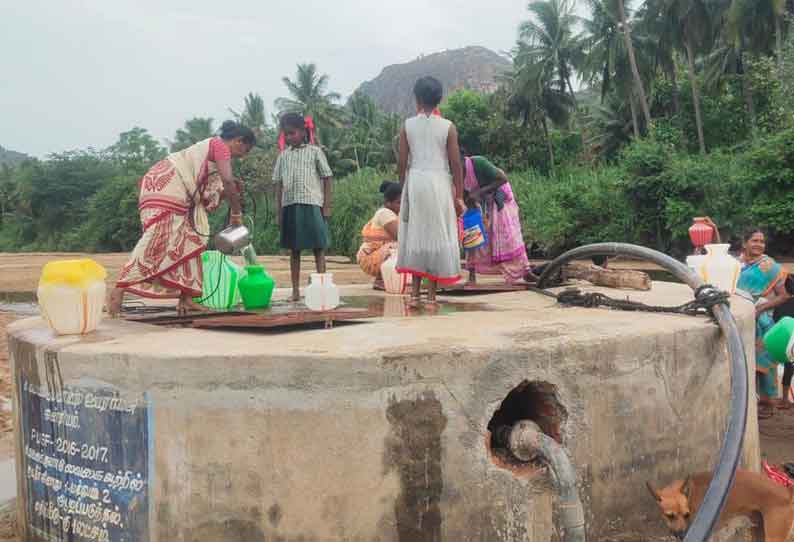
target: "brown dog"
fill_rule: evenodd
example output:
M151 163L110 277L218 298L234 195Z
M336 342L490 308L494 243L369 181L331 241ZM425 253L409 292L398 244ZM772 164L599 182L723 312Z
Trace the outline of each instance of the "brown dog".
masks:
M729 493L725 507L720 518L720 524L739 515L750 515L758 511L762 518L765 542L786 542L794 520L794 492L774 482L762 474L737 469L734 483ZM683 536L703 500L711 475L710 471L691 475L685 480L677 480L661 490L654 489L650 482L646 485L657 502L671 531L678 536Z

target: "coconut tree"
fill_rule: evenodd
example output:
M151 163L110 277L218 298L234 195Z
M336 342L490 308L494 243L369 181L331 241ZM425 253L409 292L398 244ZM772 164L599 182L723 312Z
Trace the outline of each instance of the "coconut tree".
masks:
M575 66L582 60L581 43L574 30L577 19L573 11L573 2L569 0L533 0L528 6L531 17L519 26L519 40L522 47L522 62L533 65L544 74L544 78L557 84L556 92L568 93L571 101L576 108L576 99L571 81Z
M642 80L636 58L627 17L625 5L623 0L617 0L617 5L623 37L635 85L635 90L640 102L647 127L651 125L650 111Z
M250 128L254 133L259 142L265 139L266 134L268 133L267 116L263 98L258 94L251 92L244 99L244 105L240 113L230 108L229 110L238 122Z
M571 111L575 106L575 99L566 89L566 82L559 79L560 72L549 68L550 64L543 62L532 62L537 58L533 49L524 42L519 42L514 54L514 66L512 71L504 77L509 92L508 101L508 109L512 115L520 118L523 126L538 126L542 128L548 151L550 168L554 168L555 157L549 129L549 121L556 126L565 126L569 123Z
M630 142L632 130L636 122L636 115L629 111L624 100L619 99L616 94L611 94L604 102L594 107L588 118L588 129L594 134L589 142L592 148L605 160L612 160L616 158L621 148Z
M276 99L276 106L281 113L288 112L294 112L312 116L317 126L317 133L318 137L323 126L329 126L340 127L343 122L343 113L338 104L340 97L339 93L327 91L329 76L325 74L319 74L314 63L298 64L294 81L287 77L281 78L291 96Z
M186 121L183 128L177 130L175 136L174 140L170 142L171 151L176 151L184 149L193 144L213 136L214 132L213 123L213 118L208 118L196 117Z
M660 17L664 24L663 33L669 36L672 43L685 54L687 62L687 68L692 94L699 148L701 153L706 152L701 111L700 86L697 78L695 65L697 56L708 51L714 36L713 18L706 0L647 0L646 4L649 8L646 13L651 17Z
M592 85L600 84L602 105L613 90L620 97L628 102L632 113L634 134L638 137L640 132L637 120L636 103L640 95L637 91L629 53L627 47L617 0L588 0L591 16L580 19L583 29L582 43L585 54L580 68L583 79ZM648 59L647 42L635 33L630 33L630 43L640 59L638 70L642 72L641 86L644 90L644 83L649 77L649 67L651 63ZM646 116L646 125L649 120Z

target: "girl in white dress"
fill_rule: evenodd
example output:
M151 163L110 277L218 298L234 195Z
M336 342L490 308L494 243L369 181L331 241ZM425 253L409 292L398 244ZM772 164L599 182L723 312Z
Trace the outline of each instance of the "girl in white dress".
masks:
M435 303L438 284L453 284L459 281L461 272L457 218L465 209L463 198L463 177L456 127L449 121L432 113L442 99L442 84L434 77L422 77L414 86L418 115L406 121L400 135L398 171L403 188L397 271L413 274L412 301L419 301L422 278L429 279L428 303Z

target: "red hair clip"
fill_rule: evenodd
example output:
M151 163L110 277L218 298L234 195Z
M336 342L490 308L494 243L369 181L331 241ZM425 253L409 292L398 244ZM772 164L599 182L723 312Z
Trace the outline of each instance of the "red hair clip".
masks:
M304 125L309 135L309 141L312 145L316 143L316 138L315 134L316 128L312 116L308 115L304 117ZM283 152L286 147L286 141L284 132L280 130L278 141L279 150Z

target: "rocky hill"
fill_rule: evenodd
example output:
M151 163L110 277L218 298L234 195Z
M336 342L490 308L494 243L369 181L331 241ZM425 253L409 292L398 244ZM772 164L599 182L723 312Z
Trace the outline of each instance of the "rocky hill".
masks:
M463 88L467 88L484 92L493 92L497 86L497 76L510 68L511 64L509 60L484 47L473 46L455 50L450 50L421 57L408 63L392 65L385 68L378 77L361 85L358 90L371 97L380 108L387 112L408 116L415 113L415 103L412 95L413 85L418 78L428 75L436 77L443 83L445 94Z
M5 149L0 145L0 165L7 164L11 165L15 165L23 161L29 157L25 154Z

